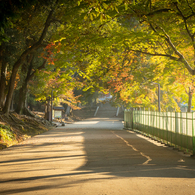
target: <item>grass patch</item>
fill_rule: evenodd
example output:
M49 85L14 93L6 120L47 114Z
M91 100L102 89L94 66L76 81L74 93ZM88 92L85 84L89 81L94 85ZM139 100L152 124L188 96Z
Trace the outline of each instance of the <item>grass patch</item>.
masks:
M0 142L2 143L6 143L7 146L13 145L11 144L16 140L16 136L11 129L11 127L9 126L0 124Z

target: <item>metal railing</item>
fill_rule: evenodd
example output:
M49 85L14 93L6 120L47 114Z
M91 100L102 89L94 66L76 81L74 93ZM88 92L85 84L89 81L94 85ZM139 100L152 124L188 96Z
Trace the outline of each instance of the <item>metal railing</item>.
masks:
M138 130L149 136L153 137L155 139L159 140L164 143L176 147L180 149L184 149L192 151L194 155L195 153L195 136L194 131L195 115L194 113L190 113L166 112L148 111L132 110L125 110L124 119L124 124L126 128L131 128L137 130Z

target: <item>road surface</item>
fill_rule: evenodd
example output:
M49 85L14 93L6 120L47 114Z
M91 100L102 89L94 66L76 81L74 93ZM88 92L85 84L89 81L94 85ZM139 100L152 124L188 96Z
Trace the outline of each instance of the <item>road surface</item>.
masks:
M33 195L37 194L68 195L163 195L191 195L195 194L195 159L177 151L149 139L131 131L123 130L123 124L121 120L115 119L102 119L94 118L66 125L65 127L59 127L52 130L41 135L36 136L17 145L0 151L0 194L12 194Z

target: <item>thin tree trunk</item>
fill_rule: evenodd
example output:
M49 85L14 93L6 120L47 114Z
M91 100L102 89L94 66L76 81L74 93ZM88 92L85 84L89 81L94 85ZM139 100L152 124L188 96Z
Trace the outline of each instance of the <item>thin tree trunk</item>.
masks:
M5 100L5 96L6 84L6 63L2 63L1 70L0 85L0 107L3 108Z
M191 112L192 102L192 98L193 94L191 88L192 87L189 87L188 100L188 107L187 112Z
M47 100L45 103L45 115L44 117L47 121Z
M5 96L6 92L5 94L6 86L6 70L7 66L5 61L3 57L3 50L1 45L0 47L0 107L3 108L5 100Z
M24 114L25 112L25 104L27 93L27 86L30 79L30 75L32 70L33 64L33 60L34 56L35 55L31 54L28 60L27 65L28 67L28 71L26 77L22 86L19 90L19 101L17 106L16 111L18 114Z
M14 88L15 80L17 73L19 67L17 68L13 68L12 73L9 84L8 93L6 99L5 105L3 109L3 112L7 114L9 113L10 109L10 107L12 99Z
M19 93L19 101L17 106L16 111L18 114L25 114L24 111L25 107L25 103L27 92L27 83L25 82L23 86L20 88Z

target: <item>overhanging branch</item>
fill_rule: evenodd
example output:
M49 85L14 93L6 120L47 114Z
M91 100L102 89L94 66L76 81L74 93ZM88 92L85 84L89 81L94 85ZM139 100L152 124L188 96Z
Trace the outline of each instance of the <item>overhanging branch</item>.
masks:
M145 54L148 55L154 56L158 56L161 57L159 56L163 57L167 57L171 59L176 61L180 61L180 59L176 57L166 54L154 53L146 52L138 50L129 50L132 51Z
M195 71L189 64L185 59L183 56L184 55L180 55L183 57L178 58L167 54L153 53L143 51L130 49L130 51L136 52L152 56L166 57L172 60L181 62L182 63L183 63L188 70L191 75L195 75Z
M165 39L170 46L178 57L179 57L179 61L183 63L186 67L190 73L190 74L195 75L195 71L194 68L191 67L183 55L180 53L172 42L170 37L162 27L161 29L163 32L165 36Z

